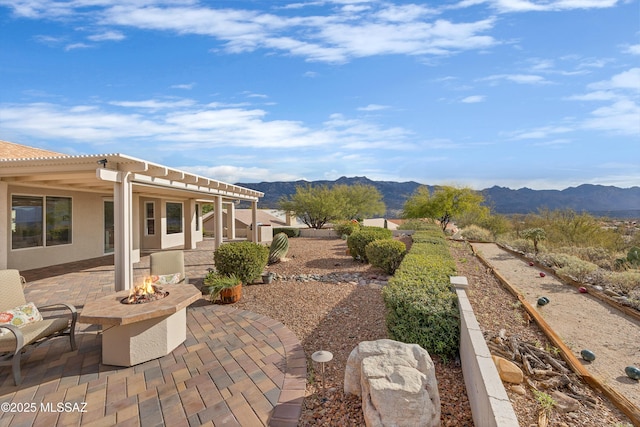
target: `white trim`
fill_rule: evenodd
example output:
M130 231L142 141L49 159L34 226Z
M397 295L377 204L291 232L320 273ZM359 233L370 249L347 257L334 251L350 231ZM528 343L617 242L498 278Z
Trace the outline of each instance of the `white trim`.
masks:
M156 216L155 201L145 201L144 204L144 236L156 236L157 225ZM153 233L149 233L148 221L153 220ZM153 213L153 217L148 217L148 205L152 206Z

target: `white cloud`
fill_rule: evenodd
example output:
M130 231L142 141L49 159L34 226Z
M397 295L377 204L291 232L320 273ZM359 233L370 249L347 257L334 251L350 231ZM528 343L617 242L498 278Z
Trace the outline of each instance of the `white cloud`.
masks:
M613 7L618 3L618 0L530 0L488 0L487 3L491 4L496 9L502 13L527 12L560 11L578 9L593 9Z
M364 107L360 107L356 110L361 111L378 111L387 109L391 108L389 106L376 104L370 104Z
M625 46L627 47L624 50L625 53L628 53L634 55L640 55L640 44L636 44L634 45Z
M190 83L186 84L178 84L170 86L171 88L176 89L180 89L189 90L193 89L196 85L196 83Z
M187 99L184 99L172 101L162 101L154 99L149 100L139 101L112 101L108 103L115 106L131 108L138 108L154 110L163 109L170 109L191 106L195 104L195 101Z
M597 82L589 85L589 88L598 89L628 89L636 91L640 91L640 68L633 68L629 70L613 76L610 80Z
M598 108L591 113L593 117L587 119L584 123L584 127L588 129L593 129L613 132L621 134L636 135L640 135L640 105L634 101L626 99L615 102L611 105Z
M121 32L117 31L108 31L96 34L87 37L89 40L97 42L102 41L120 41L126 38Z
M460 101L463 103L477 103L484 102L484 101L486 98L486 96L480 95L474 95L466 97Z
M547 84L551 83L541 76L529 74L499 74L480 79L478 81L487 81L496 82L502 80L510 81L515 83L522 84Z
M216 166L179 166L178 169L193 173L199 175L214 178L221 181L231 183L240 182L279 181L290 181L299 179L299 176L293 174L272 169L257 167L243 167L228 165L220 165Z
M115 101L102 105L91 105L67 106L49 103L17 104L0 104L0 127L8 132L53 140L60 139L97 144L109 142L129 143L151 141L160 149L184 151L224 147L290 149L298 147L346 147L357 150L375 147L397 150L405 149L410 146L411 132L399 127L387 127L363 120L347 118L339 114L333 115L321 127L314 129L299 121L267 119L268 111L238 107L196 104L191 100L145 100L141 101Z
M551 137L552 135L568 133L574 131L575 129L571 127L563 126L545 126L543 127L515 132L512 134L512 138L517 140L524 139L543 139Z
M78 49L82 49L91 48L92 46L85 43L72 43L65 46L65 50L68 51Z
M224 50L231 53L249 52L258 49L267 49L305 58L310 61L333 62L346 62L353 58L377 55L446 55L466 50L485 49L498 43L486 33L495 26L495 19L489 18L471 22L455 22L443 19L433 20L434 10L419 4L394 5L389 3L367 2L339 3L345 7L337 9L325 8L324 14L291 16L296 9L289 9L287 16L244 9L215 8L188 1L159 2L153 1L137 3L123 0L77 0L63 3L44 0L14 0L11 4L16 15L34 19L57 19L63 17L67 20L81 21L83 29L97 25L100 31L88 38L93 41L122 40L125 36L119 31L105 29L114 26L208 36L220 41ZM86 14L84 8L89 5L94 9L92 14Z

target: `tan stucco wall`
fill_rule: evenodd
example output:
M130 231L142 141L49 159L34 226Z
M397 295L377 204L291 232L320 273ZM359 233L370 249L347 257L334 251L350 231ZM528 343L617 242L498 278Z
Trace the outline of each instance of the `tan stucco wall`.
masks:
M63 196L72 198L72 244L66 245L21 249L15 250L11 249L11 236L9 235L6 243L7 255L7 267L22 270L44 267L84 259L99 257L104 255L104 225L103 200L111 196L91 193L82 193L62 190L48 189L39 189L9 185L6 211L11 212L10 202L12 194L40 196ZM10 214L2 225L5 230L10 230Z

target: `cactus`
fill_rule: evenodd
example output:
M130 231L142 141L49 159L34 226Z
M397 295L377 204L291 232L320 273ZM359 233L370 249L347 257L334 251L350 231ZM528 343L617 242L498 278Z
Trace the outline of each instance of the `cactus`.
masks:
M287 235L283 232L282 232L275 235L271 244L270 249L268 261L269 265L279 262L287 253L289 248L289 243Z

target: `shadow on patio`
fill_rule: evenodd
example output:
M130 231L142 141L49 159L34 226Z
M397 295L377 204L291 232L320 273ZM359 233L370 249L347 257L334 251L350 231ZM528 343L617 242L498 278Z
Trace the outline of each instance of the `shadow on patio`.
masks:
M187 425L296 426L301 413L306 381L306 361L303 349L295 335L280 323L270 318L230 306L213 305L201 298L187 309L187 339L169 355L128 368L108 366L100 363L102 338L98 327L79 323L76 330L78 350L71 352L66 338L53 339L30 351L22 362L23 384L14 387L10 367L0 369L0 402L13 404L0 411L0 426L105 425ZM28 300L40 305L62 301L74 304L80 312L85 302L114 292L113 256L23 272L28 281L25 291ZM199 287L208 267L212 265L213 243L206 239L196 250L185 250L185 261L190 283ZM134 267L136 282L149 273L149 258L147 254ZM62 411L58 412L58 404L62 404Z

